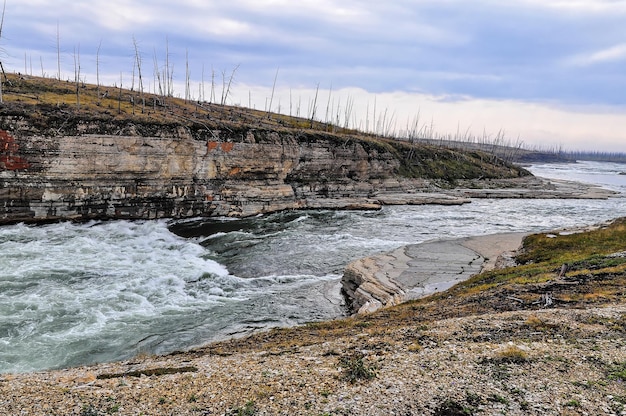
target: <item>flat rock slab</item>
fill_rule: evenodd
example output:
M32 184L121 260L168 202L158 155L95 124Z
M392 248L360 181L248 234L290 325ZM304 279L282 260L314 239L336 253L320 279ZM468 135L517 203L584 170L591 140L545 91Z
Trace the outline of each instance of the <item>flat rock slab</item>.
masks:
M397 304L404 301L420 298L433 293L446 290L454 285L471 277L485 270L494 269L498 258L505 254L518 249L526 233L503 233L498 234L449 240L442 240L404 246L393 251L357 260L349 264L342 279L343 291L353 313L371 312L380 308Z
M405 291L405 300L416 299L435 292L445 290L457 283L479 273L485 260L483 256L472 250L465 247L457 241L439 241L423 244L411 245L404 247L406 256L410 259L406 264L406 268L400 266L401 272L393 278Z

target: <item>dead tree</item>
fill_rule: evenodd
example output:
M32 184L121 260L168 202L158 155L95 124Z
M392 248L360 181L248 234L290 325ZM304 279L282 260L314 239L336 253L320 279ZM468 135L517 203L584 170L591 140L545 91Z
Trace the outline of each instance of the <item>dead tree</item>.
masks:
M0 23L0 38L1 40L4 19L6 6L6 0L5 0L3 5L3 9L1 18ZM9 83L2 61L0 61L0 70L1 68L3 78L6 83L9 84ZM0 103L3 103L2 86L2 80L0 80Z
M138 72L139 85L140 97L142 101L142 114L145 110L145 100L143 90L143 85L141 67L141 57L139 51L137 42L135 38L133 36L133 41L135 52L136 63Z

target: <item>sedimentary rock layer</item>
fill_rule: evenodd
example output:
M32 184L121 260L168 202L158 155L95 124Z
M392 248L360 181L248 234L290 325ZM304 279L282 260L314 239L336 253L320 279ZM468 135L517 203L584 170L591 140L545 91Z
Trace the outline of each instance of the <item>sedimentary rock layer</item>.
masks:
M74 120L69 123L57 120L58 128L38 126L18 114L0 117L0 223L50 221L68 219L135 219L180 218L202 216L228 216L241 217L288 209L326 208L335 209L374 209L386 204L461 204L469 201L468 196L491 197L517 197L528 194L528 183L514 185L510 181L535 181L521 169L488 163L484 155L467 155L443 149L412 148L397 142L365 140L317 132L256 130L250 128L194 131L183 125L156 125L136 126L128 121L120 127L110 121ZM542 184L536 184L542 193L549 189ZM458 179L459 188L450 187Z
M389 155L379 154L374 150L366 151L359 143L347 143L342 147L323 141L299 143L292 137L270 137L271 142L257 143L252 133L238 143L220 140L218 131L214 140L203 141L183 136L173 138L132 136L92 135L45 137L13 134L3 130L0 146L0 221L4 222L72 218L148 218L220 215L243 216L285 209L294 209L330 205L319 200L332 200L333 207L373 207L378 201L369 197L379 188L403 188L397 181L384 182L397 167L398 161Z

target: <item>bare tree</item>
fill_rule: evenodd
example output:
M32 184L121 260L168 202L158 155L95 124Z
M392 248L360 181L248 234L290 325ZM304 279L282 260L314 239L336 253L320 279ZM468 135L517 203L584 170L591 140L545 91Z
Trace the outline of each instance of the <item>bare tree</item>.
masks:
M317 101L319 89L319 84L318 82L316 89L316 91L313 103L311 108L310 115L310 127L312 128L316 113L317 107Z
M121 114L121 106L122 94L123 76L121 70L120 73L120 83L118 101L118 114Z
M164 80L166 95L170 96L169 75L169 43L167 35L166 37L166 52L165 61L164 76Z
M221 105L225 105L228 97L234 76L236 72L239 67L239 64L233 68L224 94L224 90L223 92ZM223 74L224 76L224 71ZM224 78L223 81L224 83Z
M102 41L100 41L100 42L97 49L96 58L96 66L97 86L97 102L100 103L100 88L99 69L99 57Z
M0 23L0 38L1 40L5 13L6 5L6 0L5 0L3 4L3 9L1 18ZM4 79L8 84L8 80L1 60L0 62L0 68ZM2 80L1 79L0 82L0 103L3 103Z
M332 82L329 89L329 92L326 110L325 118L324 122L328 124L329 122L329 113L331 101L332 93Z
M191 100L191 96L190 77L189 61L188 54L188 49L186 49L185 72L185 99L186 101Z
M173 77L174 71L174 62L170 66L169 41L166 35L166 45L165 66L163 76L165 95L168 97L173 97L174 93Z
M61 61L60 44L59 23L57 20L57 35L56 37L57 55L58 79L60 82L61 78Z
M277 68L273 84L271 96L268 111L268 118L269 118L271 111L274 94L275 88L276 83L279 70L279 68Z
M153 56L154 65L155 91L155 95L157 91L157 84L158 86L158 95L162 97L164 96L164 91L160 72L159 68L157 55L156 52L156 48L154 51L154 58Z
M141 68L141 57L138 46L137 42L134 36L133 37L133 41L135 52L136 63L138 72L139 84L140 97L142 101L142 113L144 112L145 108L145 101L143 88L143 84Z
M215 101L215 71L212 65L211 72L212 70L211 81L211 89L210 98L209 102L212 103Z
M74 50L74 68L76 88L77 108L81 109L80 108L80 46L79 44L78 49L76 47Z
M205 102L205 66L203 63L202 67L201 82L201 88L199 92L199 100L203 102Z

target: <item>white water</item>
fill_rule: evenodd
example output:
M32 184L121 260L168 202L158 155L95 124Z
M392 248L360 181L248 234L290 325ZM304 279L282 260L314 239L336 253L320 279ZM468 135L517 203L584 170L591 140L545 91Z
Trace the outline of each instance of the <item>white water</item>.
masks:
M460 207L424 206L390 207L374 212L323 211L287 212L238 221L229 220L155 221L137 222L117 221L82 224L63 223L40 226L19 225L0 227L0 372L21 372L130 358L139 353L165 353L271 326L283 326L341 316L344 312L338 282L344 266L354 259L407 244L433 239L515 231L533 231L590 224L626 215L626 186L625 165L589 163L562 165L540 165L530 168L536 175L601 184L624 193L621 197L604 200L477 200Z

